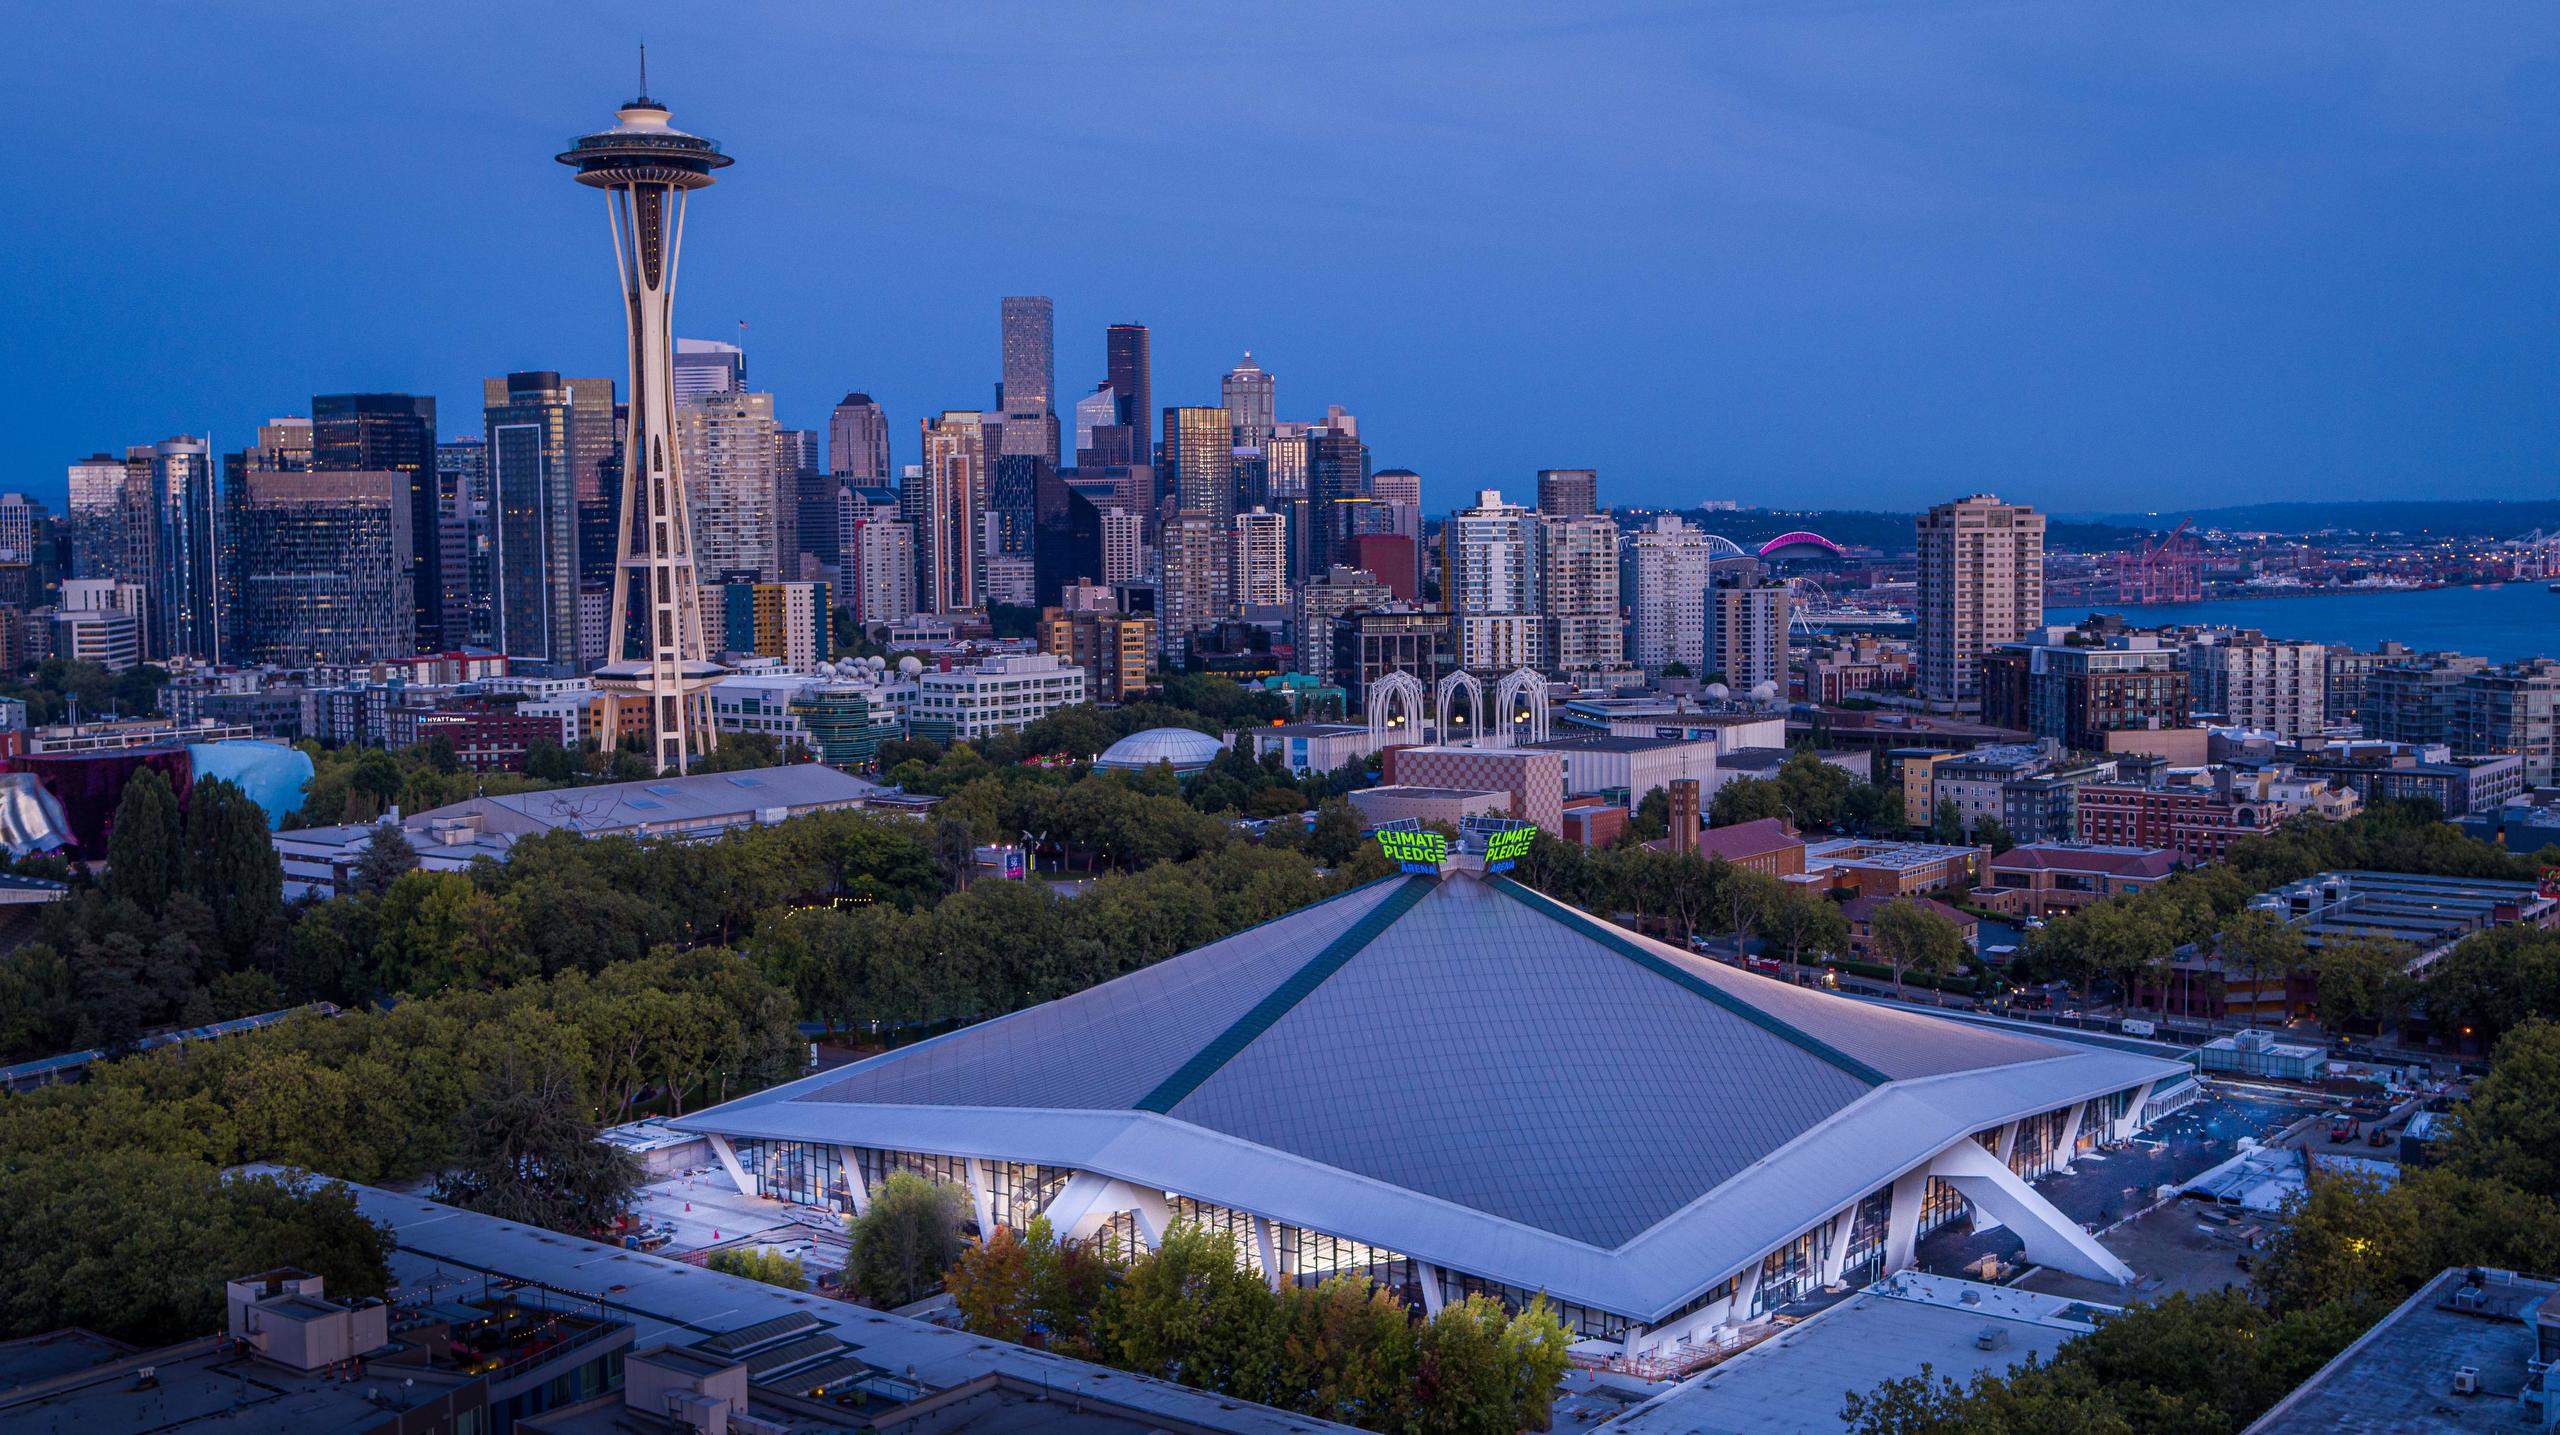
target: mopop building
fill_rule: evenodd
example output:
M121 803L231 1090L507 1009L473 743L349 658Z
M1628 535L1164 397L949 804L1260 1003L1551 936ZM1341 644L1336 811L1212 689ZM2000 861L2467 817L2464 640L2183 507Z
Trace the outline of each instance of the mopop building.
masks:
M1479 1291L1520 1305L1543 1291L1578 1335L1642 1358L1705 1344L1833 1281L1872 1282L1909 1264L1920 1236L1977 1208L2017 1230L2031 1260L2119 1284L2133 1273L2028 1184L2087 1148L2131 1134L2153 1089L2185 1078L2185 1065L2125 1051L2076 1046L1859 1002L1721 966L1594 919L1468 857L1399 851L1405 871L1091 989L675 1121L704 1134L741 1191L860 1212L873 1185L899 1169L967 1187L980 1230L1045 1218L1069 1238L1116 1231L1126 1249L1152 1242L1177 1218L1232 1231L1249 1264L1273 1282L1363 1273L1425 1310Z

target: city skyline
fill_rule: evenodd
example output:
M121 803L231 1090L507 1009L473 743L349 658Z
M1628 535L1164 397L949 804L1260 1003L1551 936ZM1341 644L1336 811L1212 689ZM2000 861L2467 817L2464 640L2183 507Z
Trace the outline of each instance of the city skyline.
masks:
M1006 294L1055 300L1057 413L1101 378L1103 325L1145 322L1155 336L1154 408L1210 405L1245 350L1277 378L1281 419L1357 412L1380 463L1422 472L1427 510L1447 513L1487 485L1526 495L1539 468L1596 466L1614 504L1679 506L1710 498L1906 509L1987 487L2055 513L2250 498L2539 495L2549 487L2553 359L2531 326L2556 285L2530 234L2548 229L2553 148L2552 25L2393 28L2352 15L2221 21L2169 37L1945 16L1946 38L1917 18L1609 15L1557 27L1513 17L1468 35L1462 65L1427 65L1457 18L1316 10L1254 40L1217 18L1154 11L1100 33L1035 13L986 10L1036 61L951 45L896 14L821 16L789 47L767 26L674 37L659 62L705 128L753 145L762 166L697 243L687 334L744 342L785 426L816 429L846 391L875 395L907 464L920 417L989 405L1001 363L989 321ZM302 155L290 192L241 206L234 176L186 172L141 133L166 115L68 85L109 42L67 17L36 17L34 40L66 61L26 89L39 151L25 187L53 203L4 222L15 253L6 333L53 356L8 398L10 484L58 502L64 465L89 453L208 431L218 449L317 393L419 393L464 416L491 373L615 371L603 284L585 264L593 219L529 159L566 138L561 98L626 88L637 22L513 15L528 42L494 64L438 65L497 12L467 7L377 28L356 17L168 17L150 51L117 57L123 97L222 72L197 121ZM1227 209L1101 202L1086 181L1095 149L1116 143L1141 170L1215 144L1227 167L1270 175L1268 195ZM1100 128L1040 75L1128 67L1126 130ZM401 61L262 84L302 46L275 42L284 24L362 56L397 45ZM1031 136L999 185L957 187L949 163L1009 129ZM193 217L178 227L77 223L146 187ZM860 101L818 87L831 57L881 81ZM1613 414L1684 409L1681 448ZM1625 143L1672 114L1702 139L1684 147ZM1315 98L1396 77L1395 98L1324 107ZM2073 84L2121 47L2137 62L2108 87ZM1294 78L1251 62L1260 47L1316 57ZM1203 62L1171 76L1147 58L1178 42ZM2308 67L2248 63L2306 49ZM408 138L433 113L434 146Z

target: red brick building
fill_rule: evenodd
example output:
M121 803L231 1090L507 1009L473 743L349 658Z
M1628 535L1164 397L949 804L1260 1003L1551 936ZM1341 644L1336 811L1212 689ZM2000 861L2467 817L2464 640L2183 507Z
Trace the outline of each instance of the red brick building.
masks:
M405 748L441 735L450 742L461 765L478 771L521 770L529 747L536 740L558 743L562 726L557 718L520 715L507 706L488 704L463 704L432 708L392 708L385 714L388 745Z

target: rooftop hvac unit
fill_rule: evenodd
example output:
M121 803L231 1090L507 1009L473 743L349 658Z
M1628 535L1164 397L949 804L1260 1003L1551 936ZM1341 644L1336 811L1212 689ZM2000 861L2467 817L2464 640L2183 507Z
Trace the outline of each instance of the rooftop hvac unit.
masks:
M2010 1343L2009 1333L2006 1329L1995 1326L1985 1326L1978 1334L1975 1341L1977 1349L1984 1351L1997 1351L2007 1349Z
M2479 1372L2477 1367L2468 1365L2455 1367L2452 1377L2452 1389L2454 1394L2468 1396L2477 1394L2479 1387Z

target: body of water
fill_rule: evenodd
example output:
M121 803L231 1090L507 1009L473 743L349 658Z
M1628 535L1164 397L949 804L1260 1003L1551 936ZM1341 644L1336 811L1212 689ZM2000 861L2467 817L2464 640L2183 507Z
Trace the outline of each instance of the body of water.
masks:
M2384 640L2397 640L2416 650L2449 650L2504 661L2560 654L2560 597L2541 582L2459 586L2417 592L2320 594L2311 596L2246 598L2138 606L2089 601L2046 608L2048 624L2075 624L2092 612L2119 612L2136 625L2191 623L2261 629L2274 639L2319 642L2370 651Z

